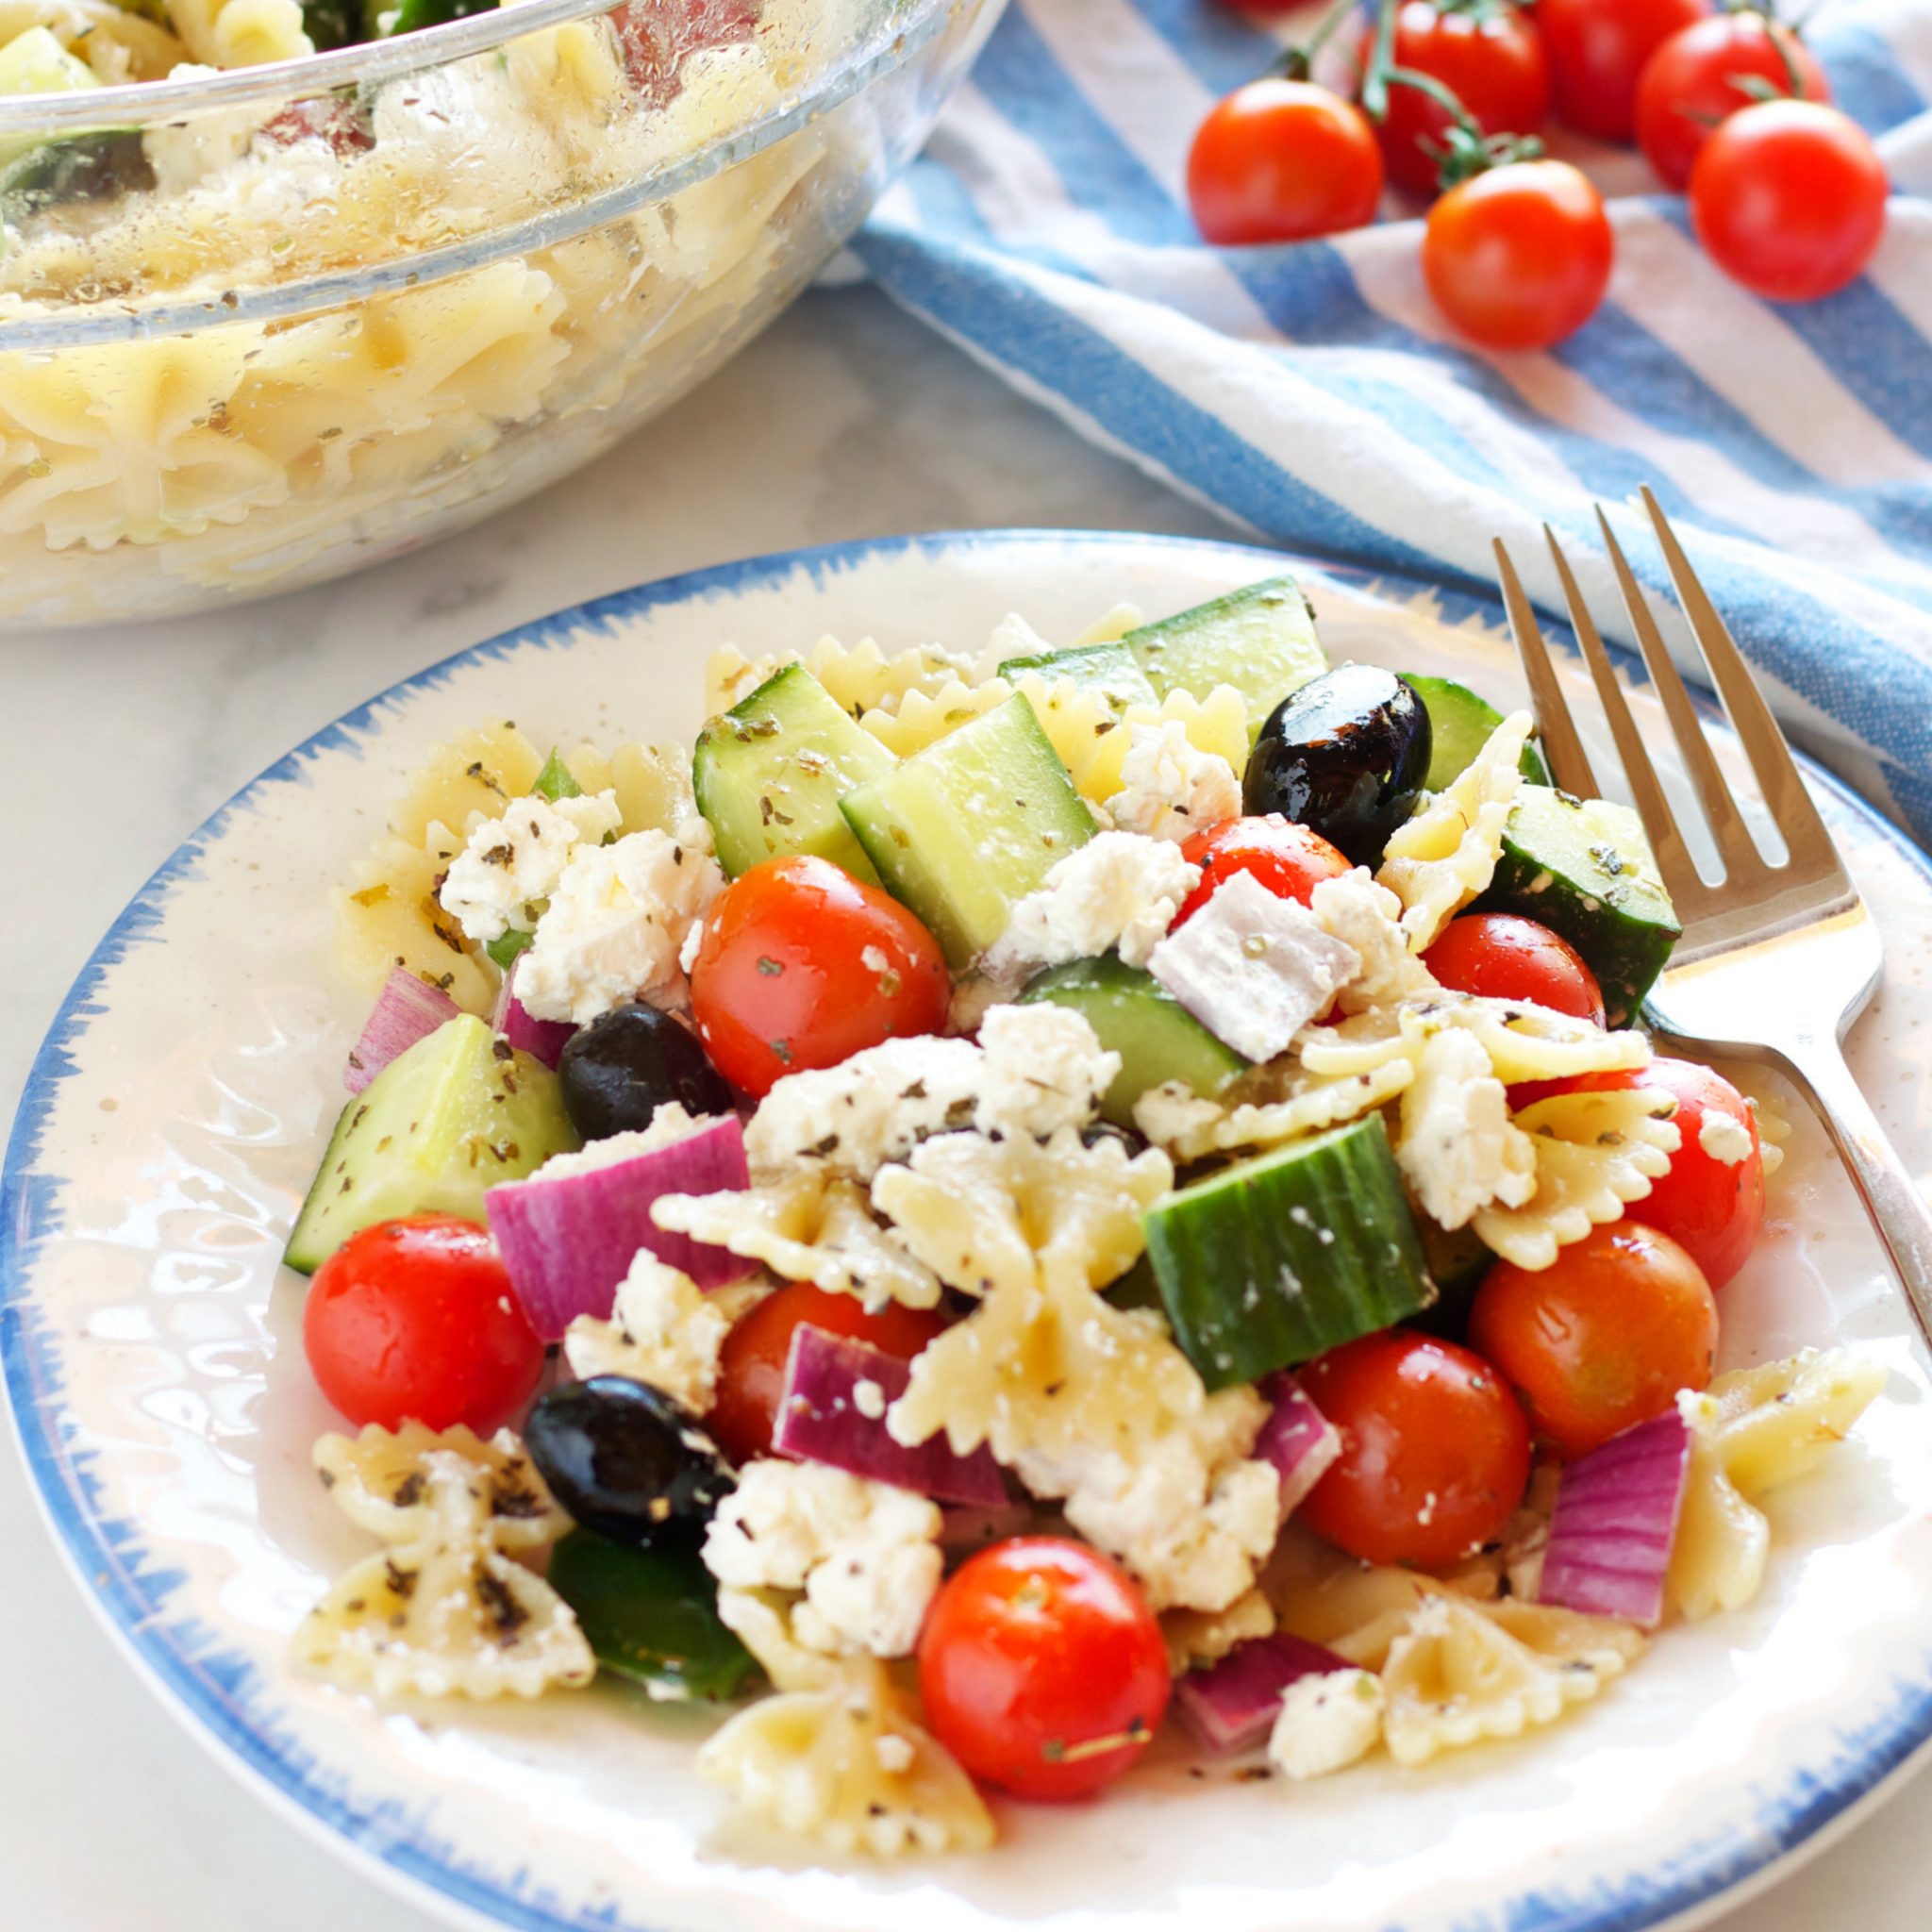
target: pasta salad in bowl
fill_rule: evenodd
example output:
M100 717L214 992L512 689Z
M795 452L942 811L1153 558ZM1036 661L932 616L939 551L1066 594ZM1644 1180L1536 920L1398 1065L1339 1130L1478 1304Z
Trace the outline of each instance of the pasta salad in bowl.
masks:
M483 723L427 759L336 900L338 952L375 1003L343 1060L347 1099L289 1240L308 1368L340 1422L313 1444L313 1470L364 1544L294 1632L303 1670L378 1699L568 1699L614 1675L658 1703L727 1705L694 1757L699 1774L816 1857L984 1851L997 1835L990 1797L1087 1798L1164 1755L1300 1787L1380 1757L1404 1769L1560 1724L1699 1624L1752 1601L1771 1556L1765 1496L1838 1452L1887 1379L1875 1354L1812 1347L1717 1374L1724 1291L1757 1246L1787 1125L1713 1069L1658 1053L1636 1021L1678 928L1634 814L1550 786L1530 724L1458 679L1329 659L1298 583L1276 575L1152 622L1125 608L1058 645L1009 616L983 650L837 642L763 658L716 652L695 744L533 741L508 719Z

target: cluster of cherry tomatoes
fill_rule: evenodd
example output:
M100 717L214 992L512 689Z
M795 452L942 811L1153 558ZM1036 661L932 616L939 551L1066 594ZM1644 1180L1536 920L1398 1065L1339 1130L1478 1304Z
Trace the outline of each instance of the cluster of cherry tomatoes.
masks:
M1757 294L1777 301L1815 300L1844 286L1865 267L1883 232L1889 181L1868 135L1829 103L1825 75L1795 30L1756 7L1683 0L1377 0L1356 54L1355 99L1309 78L1312 57L1357 11L1357 0L1339 0L1336 9L1281 68L1220 101L1198 130L1188 162L1188 192L1202 235L1221 245L1292 242L1362 226L1374 220L1386 181L1424 195L1444 190L1428 213L1421 261L1433 298L1460 333L1497 351L1543 348L1578 329L1601 304L1614 262L1613 232L1597 188L1574 165L1542 157L1538 134L1550 117L1596 140L1638 143L1668 187L1688 191L1694 232L1721 269ZM1281 11L1276 0L1226 0L1245 11Z

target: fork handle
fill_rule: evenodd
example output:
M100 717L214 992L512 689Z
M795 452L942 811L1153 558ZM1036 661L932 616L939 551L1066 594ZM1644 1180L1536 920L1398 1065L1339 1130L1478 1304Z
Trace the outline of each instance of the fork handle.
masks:
M1853 1076L1835 1041L1814 1038L1774 1057L1809 1099L1832 1137L1890 1257L1924 1338L1932 1348L1932 1208L1904 1165Z

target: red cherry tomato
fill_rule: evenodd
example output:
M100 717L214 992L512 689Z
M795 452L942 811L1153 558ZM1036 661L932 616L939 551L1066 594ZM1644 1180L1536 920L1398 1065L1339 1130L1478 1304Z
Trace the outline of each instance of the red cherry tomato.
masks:
M651 0L651 5L620 5L609 16L618 37L624 65L631 83L651 106L663 106L682 91L684 63L694 54L751 40L758 27L758 7L744 0Z
M1605 1026L1607 1009L1595 978L1575 950L1558 935L1530 919L1509 914L1467 914L1453 920L1422 958L1442 986L1474 995L1528 1002Z
M1557 116L1576 131L1608 141L1626 142L1633 136L1639 83L1648 59L1669 37L1712 12L1708 0L1538 0L1537 18L1551 65Z
M708 915L691 974L691 1003L699 1036L720 1074L744 1092L759 1097L788 1073L834 1065L888 1039L937 1032L945 1022L952 983L939 943L915 916L881 891L863 885L825 859L795 855L755 864L725 888Z
M544 1348L511 1291L507 1273L485 1228L449 1216L426 1216L378 1223L352 1236L316 1270L304 1309L304 1348L316 1381L331 1404L358 1427L372 1424L393 1430L409 1419L439 1431L461 1424L487 1435L515 1417L535 1391L544 1365Z
M911 1360L947 1325L941 1316L893 1304L869 1314L856 1295L823 1291L809 1284L791 1282L757 1304L730 1328L721 1347L715 1400L706 1418L707 1427L733 1461L740 1464L772 1454L773 1433L793 1333L802 1324L861 1341L901 1359Z
M1431 294L1449 321L1473 342L1494 351L1545 348L1579 329L1599 308L1609 280L1614 256L1613 236L1599 193L1586 176L1564 161L1540 160L1508 164L1479 175L1446 192L1430 209L1423 244L1423 268Z
M1178 910L1170 929L1176 929L1208 903L1219 886L1236 872L1247 872L1273 894L1307 906L1316 884L1352 870L1348 858L1319 834L1279 814L1235 819L1192 835L1182 846L1186 859L1202 867L1202 879Z
M1758 80L1783 92L1824 103L1830 96L1823 68L1794 30L1757 12L1739 10L1704 19L1679 30L1658 47L1643 69L1636 102L1636 136L1644 155L1668 186L1681 190L1689 180L1695 161L1715 125L1757 98L1739 82Z
M929 1611L918 1651L920 1690L931 1730L971 1774L1024 1798L1060 1800L1086 1797L1123 1774L1140 1757L1162 1720L1170 1693L1170 1667L1159 1627L1131 1578L1109 1558L1084 1543L1051 1536L1024 1536L995 1544L973 1557L942 1586Z
M1731 116L1708 138L1692 170L1690 186L1691 220L1699 241L1720 268L1755 293L1775 302L1816 300L1845 286L1861 272L1877 247L1885 226L1889 184L1884 165L1866 133L1840 111L1815 102L1782 100L1748 107Z
M1457 96L1486 135L1532 134L1541 127L1549 110L1550 80L1547 56L1533 18L1504 1L1491 10L1444 12L1431 0L1405 0L1397 15L1392 49L1394 65L1439 79ZM1437 186L1439 153L1453 121L1444 108L1421 90L1397 84L1389 89L1387 113L1377 132L1389 179L1417 192L1431 193ZM1374 42L1374 29L1362 37L1364 55Z
M1567 1458L1585 1455L1627 1428L1665 1411L1681 1390L1703 1390L1709 1382L1718 1337L1718 1315L1712 1291L1691 1257L1665 1235L1639 1224L1624 1222L1595 1228L1581 1241L1562 1248L1550 1268L1533 1273L1499 1260L1483 1279L1471 1310L1470 1339L1517 1391L1538 1434Z
M1187 194L1203 238L1217 245L1291 242L1361 226L1373 221L1383 185L1383 164L1372 125L1356 106L1313 83L1271 76L1252 82L1219 102L1197 130L1187 166Z
M1522 1409L1489 1364L1456 1343L1401 1329L1362 1337L1298 1371L1307 1392L1341 1435L1342 1452L1303 1504L1299 1520L1349 1553L1371 1563L1441 1566L1454 1562L1494 1538L1522 1501L1530 1468L1530 1435Z

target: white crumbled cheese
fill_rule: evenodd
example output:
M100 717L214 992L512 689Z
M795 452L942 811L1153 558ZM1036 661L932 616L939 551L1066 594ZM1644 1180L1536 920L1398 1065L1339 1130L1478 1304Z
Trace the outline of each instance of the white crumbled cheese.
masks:
M695 819L681 823L674 835L654 829L629 835L609 845L579 845L558 882L519 970L518 997L533 1017L584 1024L619 1006L641 999L669 1010L687 1000L687 981L679 961L689 933L724 888L724 876L711 853L708 827Z
M746 1154L755 1182L779 1179L802 1167L816 1165L858 1179L870 1179L882 1164L903 1158L926 1135L967 1127L973 1121L982 1065L981 1052L971 1041L916 1036L861 1051L835 1067L788 1075L774 1084L745 1128Z
M1188 1083L1174 1079L1147 1090L1134 1103L1133 1117L1136 1127L1154 1145L1172 1148L1216 1125L1227 1111L1219 1102L1196 1094Z
M1158 724L1135 723L1129 726L1130 742L1122 766L1122 790L1106 800L1106 809L1117 828L1179 843L1198 831L1241 815L1241 782L1228 761L1218 754L1199 750L1189 740L1184 720L1167 720Z
M699 1416L709 1408L715 1394L720 1350L731 1324L689 1276L641 1250L617 1290L610 1321L579 1315L569 1324L562 1346L572 1373L580 1380L606 1374L625 1376L661 1390Z
M1200 868L1189 862L1174 843L1118 830L1102 832L1055 864L1041 888L1016 904L1007 931L983 958L980 971L999 981L1016 982L1035 969L1096 957L1115 947L1127 965L1141 966L1200 879Z
M1698 1143L1703 1152L1726 1167L1739 1165L1750 1156L1752 1142L1749 1129L1730 1115L1716 1108L1707 1108L1704 1113L1698 1135Z
M1235 872L1219 888L1204 908L1154 949L1147 969L1210 1032L1251 1060L1262 1062L1286 1052L1302 1028L1327 1009L1339 989L1358 974L1361 961L1354 948L1329 935L1307 908L1272 893L1247 872Z
M1344 1012L1355 1013L1438 991L1438 982L1423 961L1413 954L1401 925L1402 903L1391 890L1375 882L1365 867L1358 867L1348 873L1315 884L1308 908L1324 932L1351 947L1360 958L1360 972L1339 991L1339 1004Z
M693 970L704 941L707 922L698 918L690 924L678 951L678 964L680 972L688 978Z
M941 1511L926 1498L824 1465L757 1459L741 1471L738 1488L720 1507L707 1531L703 1561L724 1589L733 1591L779 1590L805 1592L791 1613L791 1632L802 1644L828 1655L891 1657L910 1654L941 1574Z
M500 939L509 927L529 931L539 923L535 907L554 893L579 844L596 845L622 822L613 791L550 802L538 795L516 798L498 817L480 821L468 835L463 852L453 859L439 892L439 902L472 941L486 944Z
M1352 1669L1304 1676L1287 1688L1267 1748L1272 1763L1290 1779L1303 1780L1330 1774L1357 1762L1374 1747L1381 1738L1385 1695L1380 1680L1367 1670Z
M1537 1191L1536 1152L1532 1138L1511 1122L1507 1089L1493 1074L1489 1053L1473 1034L1451 1026L1429 1037L1419 1055L1414 1079L1402 1094L1395 1159L1429 1216L1444 1228L1459 1228L1492 1203L1523 1207Z
M879 1769L889 1776L902 1774L912 1767L916 1754L911 1741L897 1733L882 1732L874 1739L874 1750Z
M539 1168L531 1178L558 1179L591 1173L676 1144L714 1126L722 1115L691 1116L679 1103L673 1101L658 1104L645 1128L624 1132L590 1141L580 1150L553 1156Z
M988 1011L995 1005L1010 1002L1018 989L1010 982L1002 982L974 972L969 972L954 981L944 1030L951 1036L970 1036L977 1033Z
M1044 1141L1062 1127L1083 1127L1093 1120L1101 1098L1121 1071L1121 1056L1102 1048L1090 1022L1075 1010L1049 1003L1027 1006L998 1006L987 1012L979 1035L983 1055L973 1124L994 1138L1027 1135Z
M887 1405L883 1386L871 1378L861 1377L855 1381L852 1396L854 1409L866 1420L877 1421L883 1418Z
M976 677L981 682L999 675L1000 669L1008 659L1046 655L1054 649L1019 613L1008 613L992 630L976 666Z

